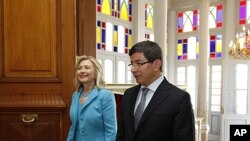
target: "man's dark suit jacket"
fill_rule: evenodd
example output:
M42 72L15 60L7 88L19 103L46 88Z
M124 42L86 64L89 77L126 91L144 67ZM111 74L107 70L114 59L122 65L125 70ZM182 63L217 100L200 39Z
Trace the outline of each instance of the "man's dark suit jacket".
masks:
M164 78L162 82L156 90L151 100L145 110L142 116L139 124L136 130L134 128L134 110L137 96L141 86L139 85L133 87L126 90L122 99L121 108L120 118L118 120L118 129L116 141L195 141L195 135L194 118L193 111L189 94L182 90L171 84Z

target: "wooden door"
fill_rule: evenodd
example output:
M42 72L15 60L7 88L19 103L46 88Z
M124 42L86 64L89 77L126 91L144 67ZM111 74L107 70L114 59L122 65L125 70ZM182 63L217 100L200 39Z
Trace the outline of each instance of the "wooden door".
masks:
M73 85L76 45L75 26L75 0L0 0L0 114L2 119L7 118L7 125L0 125L0 134L5 133L7 127L9 136L13 136L17 135L14 130L24 136L22 140L35 138L38 136L33 135L31 127L34 127L34 134L42 134L46 130L41 130L45 124L50 124L50 130L56 129L54 134L47 136L46 140L66 140L67 135L70 123L68 116L68 111L74 86ZM40 117L41 124L32 123L28 125L22 122L20 116L26 113L41 113ZM55 114L52 118L56 123L52 125L52 121L46 119L49 113ZM14 123L14 128L9 128L11 124ZM5 139L0 138L1 141Z

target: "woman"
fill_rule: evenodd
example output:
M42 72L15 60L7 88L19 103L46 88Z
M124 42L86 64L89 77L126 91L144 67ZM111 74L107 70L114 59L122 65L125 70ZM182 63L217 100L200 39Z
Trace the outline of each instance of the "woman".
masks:
M104 86L104 82L103 77L102 68L100 64L94 57L90 56L81 56L77 58L76 69L76 91L73 93L71 106L70 109L70 113L71 125L68 136L67 141L114 141L115 139L117 126L116 123L116 112L115 99L113 93L103 88Z

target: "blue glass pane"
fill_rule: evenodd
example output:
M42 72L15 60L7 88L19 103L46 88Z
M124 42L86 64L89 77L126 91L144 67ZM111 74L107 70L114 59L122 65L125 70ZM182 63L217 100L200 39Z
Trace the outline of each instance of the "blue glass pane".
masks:
M210 52L215 52L215 41L211 41L210 44Z
M222 22L223 16L223 11L222 10L218 10L217 13L217 21L218 21Z
M182 60L182 56L177 56L178 61L179 60Z
M132 4L129 4L129 15L132 15Z
M101 21L97 21L97 26L101 27L99 26L101 26Z
M181 44L182 42L182 40L178 40L178 44Z
M221 58L222 57L222 53L217 53L216 56L216 58Z
M101 46L98 42L97 47L97 49L101 49Z
M125 35L125 47L128 47L128 35Z
M187 53L187 44L183 44L183 53Z
M97 4L101 5L101 0L97 0Z
M105 29L102 29L102 43L105 43L105 36L106 34Z

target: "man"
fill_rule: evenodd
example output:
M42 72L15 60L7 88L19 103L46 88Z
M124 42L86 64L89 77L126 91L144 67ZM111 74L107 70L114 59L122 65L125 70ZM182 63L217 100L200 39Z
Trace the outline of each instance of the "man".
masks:
M129 53L131 64L129 65L138 85L135 86L126 90L122 99L120 118L118 121L118 130L116 138L116 141L194 141L195 139L194 116L189 94L186 92L169 83L162 74L162 53L161 49L157 43L149 41L144 41L136 44L132 47ZM148 88L145 93L144 88Z

